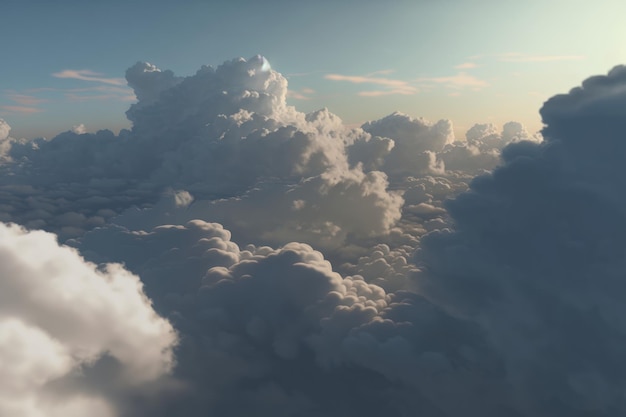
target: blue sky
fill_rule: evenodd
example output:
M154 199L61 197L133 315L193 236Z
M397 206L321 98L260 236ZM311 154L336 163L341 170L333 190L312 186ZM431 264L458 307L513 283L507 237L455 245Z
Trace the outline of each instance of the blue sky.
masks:
M130 127L123 114L134 98L123 78L125 70L138 61L147 61L181 75L192 75L202 64L217 65L233 58L263 54L290 81L290 103L305 112L326 106L350 125L382 117L396 110L433 120L445 118L453 120L458 136L475 123L518 121L537 131L541 126L537 110L548 97L567 90L590 74L605 72L613 66L626 61L625 30L619 19L626 14L626 2L607 0L593 2L571 1L398 1L390 2L356 1L302 3L276 0L257 2L239 0L226 2L173 1L95 2L59 0L54 2L2 0L2 24L0 28L4 56L0 89L0 116L12 126L12 137L52 136L81 123L90 131Z

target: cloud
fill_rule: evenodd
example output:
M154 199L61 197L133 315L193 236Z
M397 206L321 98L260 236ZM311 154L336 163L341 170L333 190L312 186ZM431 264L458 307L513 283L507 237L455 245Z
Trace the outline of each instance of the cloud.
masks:
M435 125L423 119L416 119L404 114L397 112L382 119L365 123L362 127L364 131L374 136L389 138L393 140L393 147L389 149L389 153L384 158L383 164L377 168L382 170L392 177L405 176L412 174L417 175L437 169L435 158L435 153L444 149L445 145L454 141L454 135L451 122L447 120L440 120ZM358 146L364 145L354 144Z
M472 62L465 62L460 64L459 64L454 67L456 69L462 70L463 69L472 69L477 67L478 66L476 63Z
M441 84L448 88L460 89L461 88L471 88L475 90L479 90L490 85L485 81L463 72L459 72L457 75L444 77L426 77L418 78L416 81L420 83L433 84Z
M0 382L0 414L30 417L93 414L100 417L108 417L116 414L115 398L108 398L102 387L110 383L135 393L144 384L167 374L173 365L172 350L177 338L169 323L156 315L143 293L139 279L118 265L109 265L100 269L86 262L72 249L58 245L53 235L40 231L28 232L15 225L0 224L0 285L2 289L0 315L0 367L4 376ZM103 374L95 381L91 370L97 374L100 360L109 360L113 366L107 378Z
M498 60L504 62L544 62L567 61L574 61L583 60L587 58L582 55L534 55L518 53L513 52L511 53L507 53L496 55Z
M470 190L448 203L447 207L455 225L454 229L435 232L423 238L418 257L423 272L418 284L429 299L457 315L479 323L487 331L505 360L508 381L514 389L516 407L522 415L570 416L588 414L608 416L624 414L623 391L626 381L619 346L624 342L623 302L624 240L620 233L626 226L623 214L626 202L620 190L625 186L622 158L626 150L622 138L626 97L626 69L620 65L603 76L591 77L569 93L555 96L546 102L540 112L545 125L542 143L516 142L502 150L503 165L491 173L475 178L470 184ZM512 125L506 134L517 130Z
M8 138L11 128L9 124L4 120L0 118L0 141L2 141Z
M287 93L287 97L290 98L298 100L309 100L311 99L310 95L314 94L315 92L316 91L310 88L304 88L299 91L291 90L290 89Z
M344 81L356 84L370 84L383 86L388 88L388 90L378 91L369 91L359 92L359 95L364 96L375 96L395 94L406 95L412 95L418 92L417 88L411 85L406 81L394 79L375 77L372 75L383 74L387 73L378 72L365 76L353 76L337 74L328 74L323 78L334 81Z
M35 97L30 95L20 94L8 94L7 97L11 100L23 106L35 106L42 103L48 100Z
M474 325L451 317L420 297L406 293L390 293L358 276L340 276L322 254L303 243L292 243L276 249L251 245L241 248L230 240L230 233L217 224L193 221L181 226L161 226L147 232L131 231L118 227L96 229L86 235L80 246L84 252L105 259L118 259L142 277L161 314L172 315L183 332L176 377L192 381L202 395L194 397L178 397L165 402L169 413L192 416L216 413L224 409L237 416L256 410L264 415L352 415L385 412L394 416L405 415L407 411L424 410L429 413L478 412L497 408L502 399L494 382L498 381L497 358ZM400 256L379 245L372 257L390 262L402 271ZM485 398L475 396L481 390L489 390L494 396ZM373 260L360 269L372 269ZM453 394L459 402L446 401Z
M95 82L113 85L118 86L122 86L126 85L126 81L121 78L112 78L102 77L103 74L89 70L77 70L67 69L59 72L53 73L52 76L57 78L72 79Z
M529 133L520 123L475 124L457 141L450 120L432 122L397 112L351 129L326 108L303 114L287 104L287 80L259 56L202 67L186 78L141 61L129 68L125 76L137 99L126 113L133 126L129 131L84 133L80 125L51 139L15 140L6 122L0 122L0 220L55 232L71 249L58 245L51 234L5 225L0 254L0 340L0 348L34 367L6 367L21 377L2 382L12 391L0 391L0 406L8 406L46 405L45 415L99 413L104 417L181 415L388 416L622 416L624 379L620 348L624 343L622 293L625 174L622 169L626 71L621 66L545 103L541 111L545 126L541 136ZM375 85L382 93L404 88L402 81L379 77L380 73L356 77L331 74L338 81ZM472 86L471 82L440 76L439 84Z
M86 133L86 129L84 124L80 123L82 124L76 125L74 125L71 130L72 132L80 135Z
M30 114L42 112L43 110L39 108L33 107L24 106L20 106L4 105L5 106L0 106L0 109L8 113L26 114Z

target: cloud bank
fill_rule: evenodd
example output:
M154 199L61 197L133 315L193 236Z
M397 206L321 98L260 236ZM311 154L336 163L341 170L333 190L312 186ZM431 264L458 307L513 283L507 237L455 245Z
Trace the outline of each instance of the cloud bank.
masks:
M0 404L14 415L83 415L87 407L95 416L374 416L612 416L624 414L623 323L625 199L622 163L626 73L623 66L584 81L582 86L548 100L540 111L546 127L540 135L529 133L520 123L476 124L461 138L455 138L451 120L432 122L397 112L351 129L327 109L304 114L287 105L287 80L259 56L202 67L193 76L181 77L148 63L136 63L125 75L138 100L127 110L131 131L86 133L80 125L51 139L11 139L9 124L0 120L0 220L24 225L2 225L0 280L6 313L0 313L0 357L19 358L2 364L12 376ZM336 80L364 83L369 77ZM22 348L36 344L46 347L38 350Z

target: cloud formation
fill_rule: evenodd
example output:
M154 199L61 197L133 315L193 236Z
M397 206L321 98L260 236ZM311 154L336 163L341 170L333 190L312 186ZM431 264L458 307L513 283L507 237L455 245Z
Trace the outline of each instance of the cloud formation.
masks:
M0 391L0 412L37 416L84 414L107 417L180 416L427 416L510 417L613 416L624 414L623 307L625 180L623 171L626 69L618 67L546 102L540 112L546 126L541 135L529 133L520 123L476 124L461 138L455 138L450 120L432 122L397 112L351 129L327 109L303 114L287 104L287 80L259 56L204 67L186 78L147 63L136 63L125 75L138 100L127 111L132 130L87 133L81 124L49 140L11 139L9 124L0 120L0 220L54 232L73 249L58 245L50 233L0 225L0 357L18 358L1 365L15 376Z
M508 381L514 386L516 407L522 415L545 416L619 415L625 413L623 391L626 381L620 347L624 342L623 302L624 240L626 200L622 197L625 177L621 160L626 150L623 143L626 73L625 67L616 67L605 76L591 77L569 92L549 99L542 108L544 142L540 144L524 141L512 144L502 150L503 164L492 173L474 178L468 191L446 205L455 225L455 229L435 232L424 238L418 257L424 270L419 285L430 299L457 315L471 319L485 328L505 359Z
M100 268L86 262L72 249L58 245L53 235L40 231L28 232L15 225L0 224L0 305L0 367L3 377L0 383L0 414L28 417L94 415L100 417L117 415L115 401L107 397L106 391L127 389L131 392L169 372L173 364L173 347L177 339L170 324L155 314L149 300L144 296L139 278L115 264ZM107 375L96 375L103 360L113 365Z
M121 78L111 78L103 77L103 74L99 73L89 70L77 70L67 69L53 74L51 75L57 78L74 79L86 81L96 82L105 84L109 84L117 86L122 86L126 84L125 80Z

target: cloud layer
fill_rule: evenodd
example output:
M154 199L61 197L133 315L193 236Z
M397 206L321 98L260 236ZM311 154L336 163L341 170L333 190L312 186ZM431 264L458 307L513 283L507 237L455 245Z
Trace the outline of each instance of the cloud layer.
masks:
M0 364L11 376L0 396L0 413L29 416L83 415L88 408L94 416L374 416L613 416L623 414L625 375L621 351L626 333L622 307L626 223L625 174L622 169L626 71L620 66L546 102L540 112L546 125L541 135L528 133L520 123L476 124L461 138L455 138L451 120L433 122L396 113L351 129L327 109L304 114L287 105L288 83L261 55L203 68L185 78L147 63L136 63L125 75L137 98L126 113L134 127L117 135L105 130L90 135L78 126L49 140L11 139L9 124L0 120L0 220L54 232L73 249L57 244L52 234L1 225L0 270L0 358L16 358ZM363 83L386 78L333 76L335 80Z

